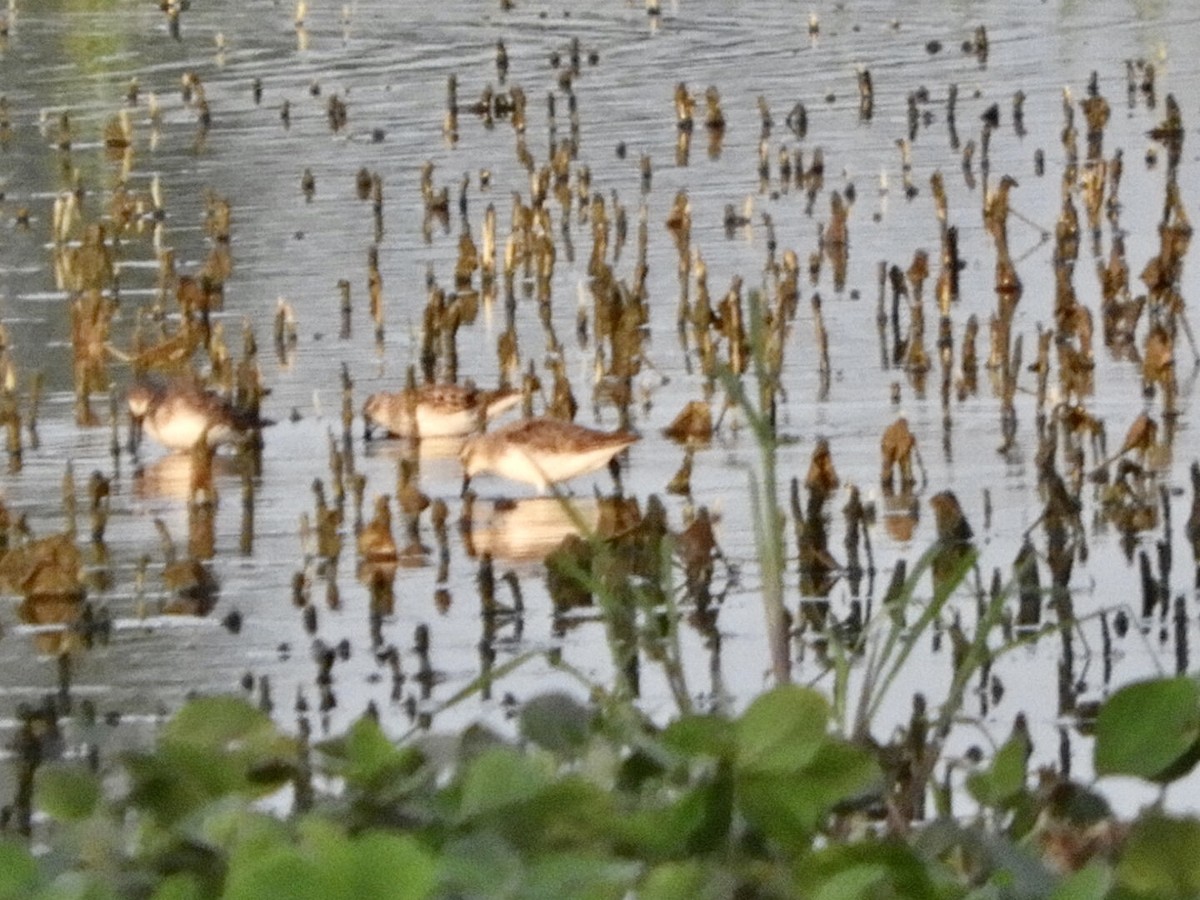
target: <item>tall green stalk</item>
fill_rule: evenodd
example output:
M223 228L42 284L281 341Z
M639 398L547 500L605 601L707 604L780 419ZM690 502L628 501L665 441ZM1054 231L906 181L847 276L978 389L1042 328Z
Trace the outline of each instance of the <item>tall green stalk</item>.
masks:
M778 685L791 682L791 661L788 622L784 601L784 519L778 500L777 455L777 439L771 408L775 381L767 358L761 295L756 290L749 293L750 340L754 376L759 387L761 407L755 407L747 396L742 381L726 367L720 374L731 402L743 412L759 450L760 477L751 470L749 474L756 547L762 581L762 597L773 678Z

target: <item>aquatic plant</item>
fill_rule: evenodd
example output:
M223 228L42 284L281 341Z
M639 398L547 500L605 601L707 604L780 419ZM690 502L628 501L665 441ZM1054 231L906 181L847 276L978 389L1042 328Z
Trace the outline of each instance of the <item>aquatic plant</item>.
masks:
M0 897L306 898L539 897L877 897L1184 898L1200 892L1196 852L1200 822L1152 808L1130 822L1117 821L1099 788L1027 769L1027 747L1018 731L966 779L980 815L901 824L885 816L889 754L878 746L836 735L833 708L818 691L789 684L761 694L742 714L683 714L661 727L617 708L587 705L563 694L542 694L523 705L516 739L477 727L398 743L368 714L337 738L310 745L307 734L287 735L264 713L237 698L209 697L190 702L162 729L156 747L98 769L79 762L37 763L43 735L29 722L16 751L33 770L39 835L50 838L51 851L37 854L10 840L0 841ZM1200 686L1191 678L1139 682L1119 690L1099 709L1094 763L1100 775L1122 775L1169 786L1200 759Z

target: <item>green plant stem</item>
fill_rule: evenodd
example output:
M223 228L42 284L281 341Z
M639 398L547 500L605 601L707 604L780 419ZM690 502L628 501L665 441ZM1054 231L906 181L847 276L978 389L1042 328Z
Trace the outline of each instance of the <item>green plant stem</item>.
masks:
M769 408L757 409L750 401L740 378L726 366L719 373L730 399L743 411L759 449L761 481L750 472L751 499L757 552L762 580L762 595L772 674L777 685L791 683L791 659L787 618L783 593L783 573L785 562L783 536L783 520L778 501L777 440ZM749 323L754 374L765 404L772 380L767 360L760 294L751 290Z

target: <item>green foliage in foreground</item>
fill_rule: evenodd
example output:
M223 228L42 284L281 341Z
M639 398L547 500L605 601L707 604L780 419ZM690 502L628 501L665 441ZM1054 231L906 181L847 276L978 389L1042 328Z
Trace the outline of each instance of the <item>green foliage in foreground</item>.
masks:
M660 898L1052 898L1056 899L1200 897L1200 820L1150 811L1131 823L1114 823L1104 800L1092 790L1065 782L1033 787L1020 741L1012 740L965 780L980 810L973 819L904 824L883 816L894 781L885 752L834 735L832 711L821 694L792 685L764 693L738 718L684 714L664 728L651 727L628 706L594 711L563 695L546 695L525 705L518 742L472 727L451 741L397 744L366 717L343 736L312 748L280 731L269 717L236 698L208 698L191 702L166 726L154 752L128 756L110 773L59 763L42 765L36 775L36 800L49 850L36 854L14 842L0 842L0 900L11 898L322 898ZM1131 684L1110 698L1096 721L1095 761L1098 772L1167 783L1192 768L1200 741L1200 687L1188 678ZM287 816L265 810L267 797L275 808L292 801L296 810Z

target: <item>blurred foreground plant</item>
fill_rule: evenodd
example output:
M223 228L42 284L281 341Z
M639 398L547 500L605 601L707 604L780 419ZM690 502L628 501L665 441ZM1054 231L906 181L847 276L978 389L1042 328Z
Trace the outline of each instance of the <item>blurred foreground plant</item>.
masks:
M39 851L0 841L0 898L196 898L645 897L1182 898L1200 896L1200 821L1151 809L1129 824L1117 823L1097 790L1048 776L1031 786L1019 744L1006 745L970 777L970 788L981 807L997 814L964 822L945 818L892 830L882 821L885 753L835 735L831 707L821 694L807 688L783 685L757 698L740 717L686 713L660 729L633 717L616 717L556 693L535 698L523 707L517 741L474 726L451 738L393 742L373 718L363 717L342 736L310 748L240 699L217 697L192 701L166 726L153 752L128 755L106 772L75 764L43 765L36 780ZM1187 678L1131 684L1103 705L1096 724L1095 763L1098 773L1131 776L1166 785L1190 771L1200 746L1200 686ZM279 814L290 793L298 808Z

